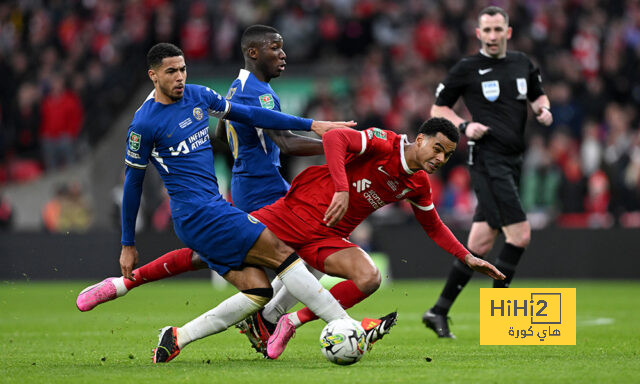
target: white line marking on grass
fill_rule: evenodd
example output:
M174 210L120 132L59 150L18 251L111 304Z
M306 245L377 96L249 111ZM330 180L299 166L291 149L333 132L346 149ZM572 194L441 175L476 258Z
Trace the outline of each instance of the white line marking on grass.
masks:
M612 318L596 318L594 319L586 320L578 322L578 325L583 326L591 326L608 325L613 324L616 320Z

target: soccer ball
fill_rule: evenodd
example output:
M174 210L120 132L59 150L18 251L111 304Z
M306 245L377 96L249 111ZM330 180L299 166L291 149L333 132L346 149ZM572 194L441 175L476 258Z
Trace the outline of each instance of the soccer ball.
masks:
M328 323L321 332L320 339L321 350L324 356L331 362L340 365L349 365L358 362L362 357L366 351L367 347L365 332L360 323L350 318L341 318Z

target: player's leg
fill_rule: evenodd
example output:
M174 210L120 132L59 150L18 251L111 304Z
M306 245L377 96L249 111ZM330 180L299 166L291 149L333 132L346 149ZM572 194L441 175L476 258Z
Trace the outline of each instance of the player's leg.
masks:
M275 277L271 284L274 292L274 296L267 304L264 308L254 313L236 325L240 330L240 332L246 335L250 342L252 347L258 352L268 358L267 349L268 339L275 330L278 320L299 302L284 286L278 277ZM319 271L305 263L306 267L312 274L318 281L325 274Z
M502 228L505 238L505 243L496 260L495 266L506 275L505 279L500 281L494 280L494 288L504 288L508 287L515 273L516 268L527 246L529 245L531 236L531 229L528 221L524 221L518 223L507 225Z
M325 248L326 255L322 250L317 250L318 257L313 259L304 258L312 265L319 268L318 262L322 262L325 274L349 279L335 285L330 291L331 293L345 309L350 308L370 295L379 288L381 281L380 272L367 253L358 247L350 246L339 248ZM294 329L308 322L318 318L310 308L306 307L298 311L282 316L278 321L276 329L268 340L267 353L270 358L275 359L281 355L290 339L290 333L278 332L280 328L287 330ZM367 342L371 345L389 331L396 321L397 313L394 312L380 319L366 319L362 321L367 333Z
M496 265L507 277L503 280L494 282L494 287L508 287L513 277L517 265L530 242L531 234L530 226L520 200L519 191L519 183L522 161L520 157L497 157L489 159L491 178L491 187L496 197L496 201L501 220L502 229L505 235L505 243L496 260Z
M223 331L263 307L272 297L272 289L262 267L246 266L240 270L231 270L223 275L224 278L238 288L240 292L228 298L214 308L208 311L181 327L166 327L161 330L158 347L154 351L153 363L169 362L179 354L182 348L194 341Z
M498 233L497 229L502 225L498 206L493 188L492 177L485 153L478 153L474 165L469 168L472 183L478 202L467 244L467 249L477 257L483 257L487 255L493 246ZM462 290L466 285L473 275L473 271L464 263L456 259L453 264L444 287L435 305L424 313L422 319L423 323L440 337L449 338L456 338L450 331L447 320L447 315L451 307Z
M277 238L269 229L265 229L248 253L245 259L245 263L263 266L274 269L278 277L289 292L301 302L310 307L321 318L327 322L348 316L341 306L307 269L305 265L292 248Z
M82 311L88 311L100 304L123 296L130 290L141 285L180 274L188 271L207 268L207 264L203 262L197 253L188 248L183 248L171 251L148 263L134 270L133 273L135 281L128 280L123 277L110 277L96 284L86 288L78 295L76 305Z
M450 332L447 317L451 307L459 295L470 280L473 274L473 270L456 258L449 273L444 287L434 306L424 313L422 319L426 326L435 331L438 337L447 338L455 338L455 336ZM473 222L468 239L468 250L476 257L484 258L492 248L499 231L494 229L485 221Z
M362 301L376 291L379 287L381 283L381 279L380 272L371 259L368 254L358 247L349 247L338 251L331 254L324 259L324 272L329 275L343 278L348 280L339 283L330 289L333 296L339 301L343 308L347 309ZM308 308L304 308L289 315L290 319L297 328L308 322L319 318Z

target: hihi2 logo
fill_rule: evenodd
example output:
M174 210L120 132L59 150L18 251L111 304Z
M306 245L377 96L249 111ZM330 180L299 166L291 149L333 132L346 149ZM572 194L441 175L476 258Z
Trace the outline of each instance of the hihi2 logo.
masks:
M480 345L576 345L576 288L480 288Z

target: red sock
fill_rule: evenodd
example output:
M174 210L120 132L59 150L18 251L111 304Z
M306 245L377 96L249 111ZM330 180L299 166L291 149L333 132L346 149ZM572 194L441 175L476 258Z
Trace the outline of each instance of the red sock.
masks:
M347 280L334 285L329 291L338 301L344 309L350 308L364 299L369 296L361 292L352 280ZM298 317L298 318L302 324L319 318L308 308L306 307L296 312Z
M191 258L194 251L186 247L169 252L158 258L134 270L133 274L136 281L131 281L124 278L124 284L127 289L131 289L143 284L165 278L173 276L189 271L194 270L191 263Z

